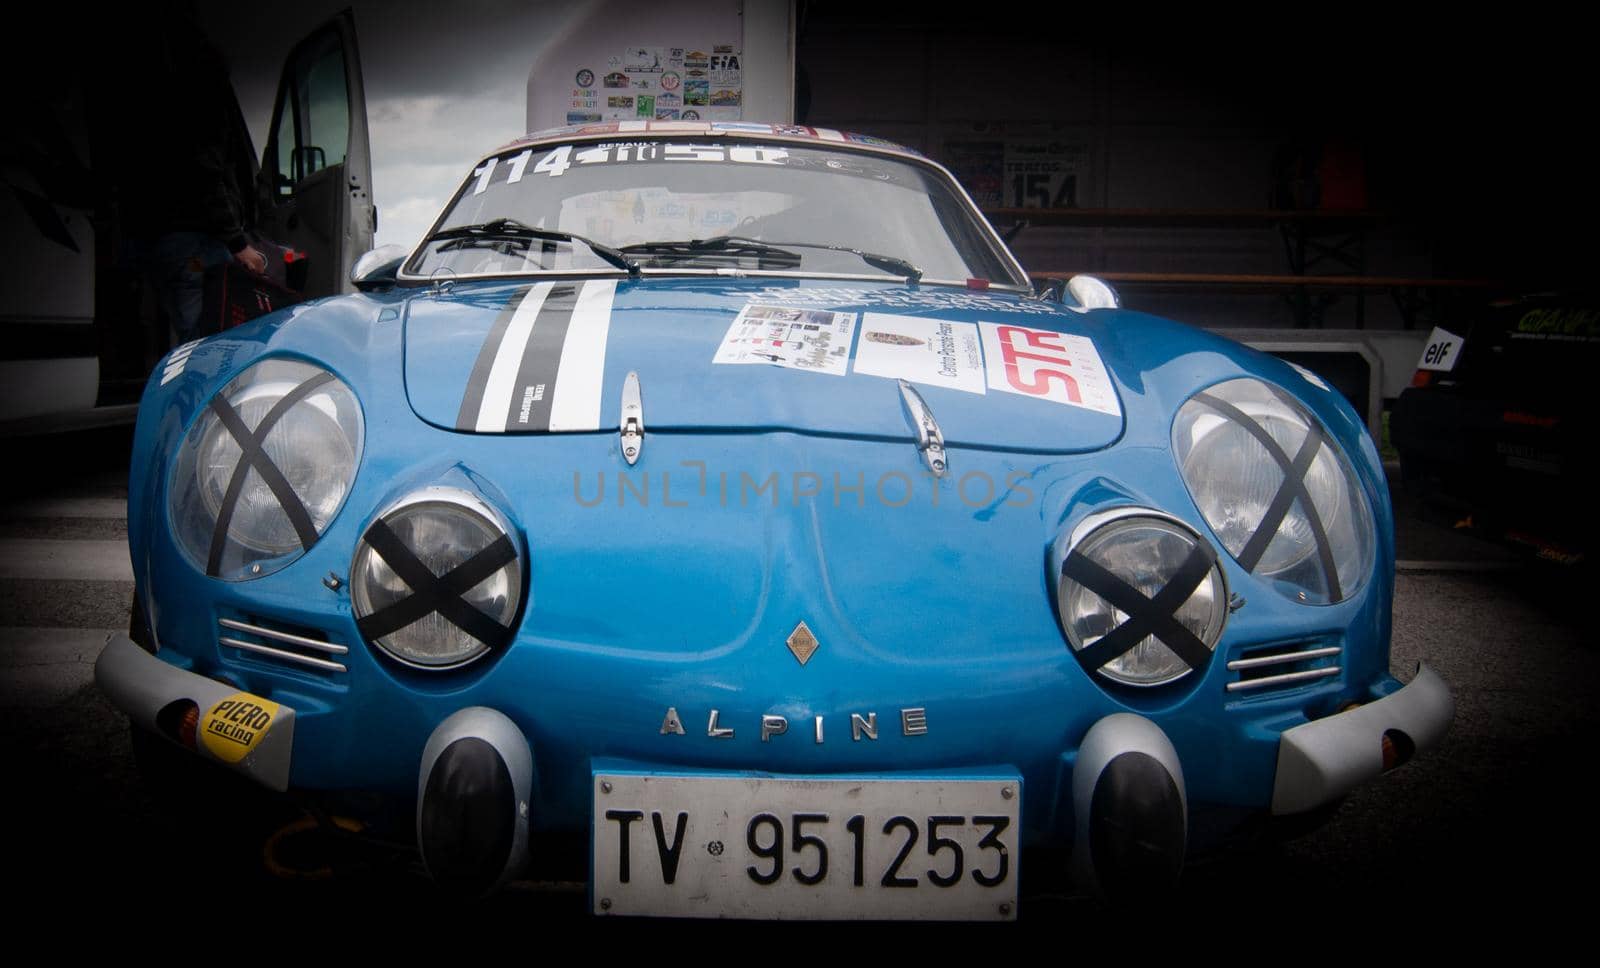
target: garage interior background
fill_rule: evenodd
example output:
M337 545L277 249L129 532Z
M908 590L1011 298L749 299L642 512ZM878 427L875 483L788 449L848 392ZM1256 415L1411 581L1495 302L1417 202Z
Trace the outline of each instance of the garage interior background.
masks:
M1016 176L1053 170L1076 180L1063 195L1060 176L1047 181L1051 205L1067 203L1089 211L1064 219L1035 218L1011 243L1029 271L1286 276L1298 273L1500 283L1489 290L1415 288L1421 327L1434 309L1458 313L1496 293L1586 284L1594 262L1595 183L1584 133L1593 73L1575 34L1557 22L1515 19L1479 27L1462 20L1407 22L1350 7L1178 24L1159 16L1091 19L1068 9L972 8L967 18L932 15L922 6L897 10L818 2L799 5L797 121L873 133L915 147L956 170L985 209L1040 204L1039 187ZM1119 283L1128 305L1206 326L1404 327L1391 287L1298 292L1281 281ZM1302 228L1312 242L1341 252L1297 268L1288 251ZM1315 218L1274 220L1269 209L1312 209Z

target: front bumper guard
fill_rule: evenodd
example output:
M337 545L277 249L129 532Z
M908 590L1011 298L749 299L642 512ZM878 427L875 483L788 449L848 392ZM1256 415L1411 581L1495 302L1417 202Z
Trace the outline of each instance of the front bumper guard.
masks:
M121 634L113 635L95 664L95 683L135 725L172 740L171 733L161 720L163 712L179 702L194 702L198 714L194 751L203 758L243 774L280 793L288 789L296 710L166 663Z
M163 662L123 635L113 635L95 664L95 678L99 687L137 726L171 739L157 718L176 702L193 701L198 711L195 753L280 792L288 789L292 756L295 710ZM1300 725L1281 734L1271 811L1278 815L1301 813L1332 802L1383 773L1383 737L1395 730L1408 739L1418 754L1436 747L1453 719L1454 703L1447 684L1425 664L1420 664L1412 681L1391 695L1343 713ZM230 722L230 712L250 706L248 722Z
M1385 733L1400 732L1418 754L1437 746L1453 719L1454 702L1448 687L1434 671L1420 662L1412 682L1386 697L1339 714L1294 727L1281 734L1271 813L1280 815L1300 813L1330 803L1384 772L1383 744Z

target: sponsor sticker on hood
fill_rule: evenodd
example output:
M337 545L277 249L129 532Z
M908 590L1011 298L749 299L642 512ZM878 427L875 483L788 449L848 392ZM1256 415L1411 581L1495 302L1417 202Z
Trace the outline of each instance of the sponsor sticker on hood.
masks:
M766 364L844 376L847 370L856 321L856 314L812 309L746 304L729 328L713 359L714 364Z
M979 394L985 394L984 369L977 326L971 323L870 312L865 313L854 368L857 373L905 380L915 383L938 386Z
M991 389L1088 409L1120 417L1120 406L1102 361L1092 341L1087 337L1019 326L980 322L988 384Z

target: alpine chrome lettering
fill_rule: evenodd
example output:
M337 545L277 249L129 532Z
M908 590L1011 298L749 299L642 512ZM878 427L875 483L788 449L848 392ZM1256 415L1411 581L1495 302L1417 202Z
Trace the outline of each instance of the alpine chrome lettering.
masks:
M876 741L881 737L877 711L847 713L851 742ZM758 724L761 743L770 743L790 732L791 718L783 714L770 712L760 715ZM927 712L925 707L907 707L898 710L902 735L909 737L926 735L929 730ZM679 706L669 706L660 720L658 736L687 736ZM721 710L711 709L707 718L706 737L712 739L733 739L736 734L735 728L724 725ZM811 742L818 745L823 744L826 736L825 721L846 718L844 714L832 715L812 714Z

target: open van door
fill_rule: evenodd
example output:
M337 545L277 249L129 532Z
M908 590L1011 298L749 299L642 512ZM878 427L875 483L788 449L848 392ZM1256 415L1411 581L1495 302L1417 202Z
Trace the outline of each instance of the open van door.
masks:
M272 121L258 177L258 223L262 235L308 256L304 293L308 298L353 290L348 276L356 260L372 247L377 215L371 194L371 167L365 98L352 13L348 8L293 47L280 76Z

